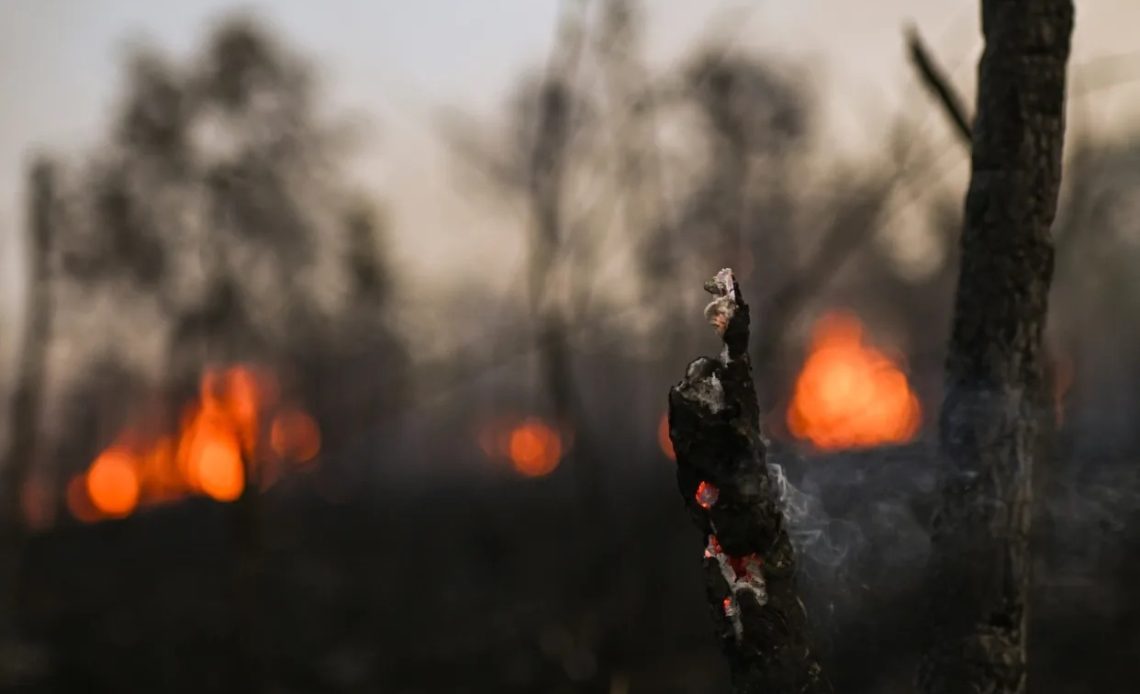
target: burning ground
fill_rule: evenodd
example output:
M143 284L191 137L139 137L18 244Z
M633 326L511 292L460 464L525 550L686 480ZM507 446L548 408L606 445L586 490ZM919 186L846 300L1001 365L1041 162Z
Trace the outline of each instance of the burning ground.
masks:
M659 399L613 401L607 390L589 394L600 419L645 412L640 425L609 432L604 443L628 464L607 467L607 521L595 530L583 512L572 472L558 461L574 440L538 414L521 414L486 423L460 415L434 419L432 428L407 427L344 452L327 448L261 490L262 569L252 592L241 587L240 505L189 489L155 504L140 481L139 506L124 517L82 523L64 518L30 541L23 591L25 627L38 644L47 677L35 691L227 691L250 664L243 651L252 637L258 645L258 659L276 691L512 692L585 691L723 692L727 678L701 601L700 542L677 502L671 461L658 445ZM896 692L912 675L928 540L925 524L933 505L936 465L924 440L840 451L789 439L772 452L789 485L785 495L821 656L834 677L851 691ZM1126 691L1135 646L1136 508L1140 482L1128 469L1107 465L1059 472L1043 505L1036 603L1034 678L1038 692ZM611 358L587 366L612 371L608 386L636 392L627 367ZM347 464L364 464L370 473L348 488L326 484ZM415 475L413 462L447 458L452 466L448 484L426 470ZM275 409L266 406L258 420L273 422ZM241 616L253 609L253 627ZM186 406L201 406L200 392Z

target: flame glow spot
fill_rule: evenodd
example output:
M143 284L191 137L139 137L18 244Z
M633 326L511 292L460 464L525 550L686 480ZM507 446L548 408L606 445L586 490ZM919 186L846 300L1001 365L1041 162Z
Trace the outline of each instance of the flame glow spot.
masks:
M86 489L89 499L98 511L109 516L116 517L126 516L134 510L138 503L140 490L138 476L133 457L123 450L110 449L99 456L92 465L86 476Z
M237 443L233 438L217 437L204 439L195 450L195 457L192 464L198 488L203 492L216 500L228 502L236 500L242 493L245 481L241 456Z
M166 502L192 494L202 494L227 503L241 497L247 483L256 482L265 489L281 476L284 462L297 463L313 459L320 448L320 431L312 417L296 407L282 409L275 379L269 371L248 366L205 369L199 381L197 397L184 405L178 427L172 432L155 431L155 425L124 429L112 444L94 460L86 473L73 479L66 492L70 514L84 522L127 515L141 505Z
M794 396L787 412L787 423L792 434L799 439L809 440L815 447L825 450L868 447L893 443L904 443L913 439L921 425L921 408L904 374L894 362L883 353L864 343L863 327L856 318L848 314L830 314L821 319L816 326L809 355L797 379Z
M528 477L538 477L550 474L559 464L563 451L561 438L558 432L543 422L532 418L525 421L511 431L508 441L508 453L515 470Z

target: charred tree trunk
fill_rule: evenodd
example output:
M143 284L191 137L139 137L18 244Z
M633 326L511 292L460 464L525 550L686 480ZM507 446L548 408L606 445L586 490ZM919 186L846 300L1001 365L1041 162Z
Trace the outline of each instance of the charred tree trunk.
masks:
M21 495L29 476L38 447L37 438L45 372L46 351L52 315L49 263L53 234L52 207L54 195L54 170L48 162L40 160L34 165L30 174L27 294L23 342L16 371L17 378L10 406L7 448L0 460L0 531L3 535L0 564L0 598L3 602L0 620L1 638L15 638L20 563L26 530L23 521Z
M1038 456L1043 397L1043 332L1053 265L1052 226L1061 176L1066 70L1073 19L1072 0L982 0L982 25L987 44L979 66L977 114L973 130L972 172L961 244L961 266L946 373L946 394L941 415L941 444L949 469L933 530L931 635L918 677L919 688L932 694L1013 693L1026 691L1026 639L1030 558L1028 549L1034 462Z
M786 530L779 484L767 466L766 443L759 427L759 409L748 352L750 314L731 271L723 270L705 287L717 297L705 311L725 343L720 358L701 357L690 364L682 381L669 393L669 431L676 454L679 489L691 516L706 538L704 561L707 595L723 651L728 658L736 694L807 693L831 691L808 644L806 613L795 587L795 554Z

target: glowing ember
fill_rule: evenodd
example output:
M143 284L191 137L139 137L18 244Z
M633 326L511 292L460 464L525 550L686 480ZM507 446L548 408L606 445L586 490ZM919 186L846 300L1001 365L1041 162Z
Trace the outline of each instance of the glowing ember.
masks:
M672 443L669 430L668 413L663 413L660 419L657 431L658 444L663 453L671 460L676 460L675 452Z
M735 612L732 599L731 597L727 597L723 599L722 605L724 613L728 616L732 616Z
M728 556L728 562L734 573L737 579L746 579L752 576L759 576L763 565L762 560L759 555L754 553L738 557Z
M706 481L701 481L698 486L695 494L695 498L698 504L706 510L715 505L719 497L719 489L714 485Z
M794 396L787 413L787 423L792 434L824 450L875 446L892 443L904 443L913 439L921 425L921 408L903 372L883 353L864 343L863 328L856 318L847 314L830 314L819 321L815 330L810 353L797 379Z
M98 511L108 516L119 517L128 515L138 505L140 489L138 476L133 459L126 451L110 449L99 456L92 465L86 476L86 489L90 500Z
M540 420L532 418L525 421L512 430L508 438L507 451L514 468L520 473L529 477L540 477L550 474L559 464L563 451L561 438L558 432Z

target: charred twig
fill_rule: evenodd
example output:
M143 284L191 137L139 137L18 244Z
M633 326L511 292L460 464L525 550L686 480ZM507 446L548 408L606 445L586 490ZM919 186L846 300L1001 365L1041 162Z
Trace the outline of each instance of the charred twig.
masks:
M750 325L749 309L731 270L724 269L705 288L716 296L705 312L724 342L724 349L718 358L699 357L688 366L683 380L669 391L669 432L676 452L678 485L691 517L705 535L705 570L707 595L712 608L722 647L729 661L736 693L767 692L811 693L831 691L808 644L805 611L795 589L795 556L785 525L780 490L766 463L767 444L759 428L759 409L748 352Z
M935 62L922 40L916 28L912 25L905 29L908 52L920 79L924 85L938 101L959 136L968 149L972 142L972 124L962 100L946 76Z

